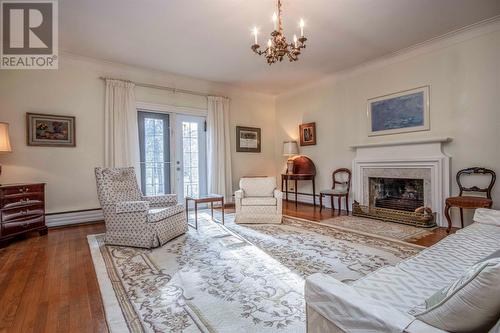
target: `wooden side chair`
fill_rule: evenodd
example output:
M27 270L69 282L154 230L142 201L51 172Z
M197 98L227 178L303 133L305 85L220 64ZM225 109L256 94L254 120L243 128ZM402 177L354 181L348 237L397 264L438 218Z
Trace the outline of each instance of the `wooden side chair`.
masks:
M349 212L349 195L351 179L351 171L346 168L339 168L332 173L332 188L327 190L321 190L319 200L320 198L320 212L322 211L323 205L323 196L330 196L331 202L332 210L334 210L334 197L338 197L338 208L340 213L341 207L341 198L344 197L345 199L345 204L347 212ZM346 175L348 176L341 179L347 178L347 180L339 180L339 175Z
M448 223L447 233L451 230L452 224L449 212L450 208L455 207L460 208L461 227L464 228L463 215L463 209L487 208L491 208L493 202L491 196L491 192L496 180L496 175L494 171L480 167L474 167L465 169L459 171L456 176L456 180L460 190L459 196L446 198L444 213ZM461 180L461 176L467 176L470 175L491 175L489 186L485 188L480 188L476 186L468 187L463 186ZM464 192L476 192L485 193L487 197L471 196L463 195Z

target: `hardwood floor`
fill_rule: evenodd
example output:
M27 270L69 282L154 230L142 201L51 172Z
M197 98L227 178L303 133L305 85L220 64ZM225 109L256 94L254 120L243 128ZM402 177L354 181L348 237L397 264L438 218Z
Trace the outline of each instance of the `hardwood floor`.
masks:
M50 229L47 236L40 237L35 233L29 235L24 239L12 242L8 247L0 250L0 332L108 332L98 285L88 246L86 235L104 232L104 223L89 225L54 229Z
M104 232L104 223L93 224L54 229L50 229L47 236L39 237L36 232L23 239L12 242L9 246L0 250L0 333L17 332L108 332L103 307L95 273L87 242L86 235ZM334 214L330 209L325 209L320 213L319 208L300 203L296 209L292 202L284 202L284 214L317 221L338 215L337 210ZM446 236L444 229L438 229L433 234L414 242L421 245L431 245Z

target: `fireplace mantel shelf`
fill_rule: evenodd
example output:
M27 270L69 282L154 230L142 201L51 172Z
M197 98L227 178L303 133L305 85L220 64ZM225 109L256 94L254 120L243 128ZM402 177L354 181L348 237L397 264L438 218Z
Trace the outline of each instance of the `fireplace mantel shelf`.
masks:
M444 137L440 138L434 138L422 139L402 141L393 141L387 142L371 143L359 144L350 146L351 149L364 148L377 147L390 146L409 145L416 144L439 143L447 143L452 141L452 138L448 137Z

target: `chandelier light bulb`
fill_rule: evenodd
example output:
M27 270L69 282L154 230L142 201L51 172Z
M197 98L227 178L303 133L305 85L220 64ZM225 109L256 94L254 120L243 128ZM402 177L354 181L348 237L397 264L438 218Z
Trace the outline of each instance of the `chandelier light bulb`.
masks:
M301 17L299 25L300 27L301 32L301 36L304 36L304 29L305 23L303 19Z
M295 48L297 48L298 44L298 40L296 35L294 33L294 38L293 36Z
M272 20L274 25L274 29L276 32L277 28L277 16L276 12L274 12L272 18Z
M256 26L254 26L253 30L254 40L254 44L257 45L258 43L258 30Z
M272 43L271 39L268 39L267 45L270 49L272 47Z

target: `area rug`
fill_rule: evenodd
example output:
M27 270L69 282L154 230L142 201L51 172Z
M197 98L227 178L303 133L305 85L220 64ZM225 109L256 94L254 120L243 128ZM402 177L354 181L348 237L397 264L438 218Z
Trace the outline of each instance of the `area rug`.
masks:
M401 224L354 216L335 216L337 217L322 220L317 223L337 227L347 231L359 232L376 236L404 241L415 240L428 235L436 228L420 228L409 225Z
M305 332L304 278L312 273L321 272L346 282L355 280L381 267L394 264L419 252L420 248L400 242L394 242L293 219L286 219L282 225L237 225L232 222L234 214L226 215L226 226L210 221L209 214L201 213L198 231L190 228L188 232L158 249L150 250L104 245L104 235L89 235L88 239L102 296L109 328L113 332L284 332Z

